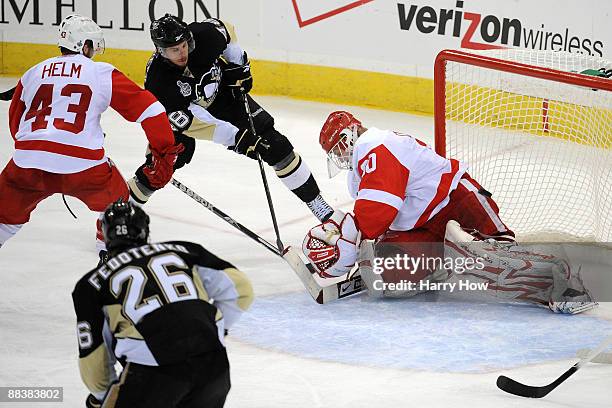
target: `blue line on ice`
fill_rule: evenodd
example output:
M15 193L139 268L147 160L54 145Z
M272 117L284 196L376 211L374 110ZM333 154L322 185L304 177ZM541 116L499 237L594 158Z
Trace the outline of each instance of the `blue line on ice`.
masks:
M483 372L573 357L577 349L595 346L607 333L612 332L612 322L586 315L567 316L554 314L546 309L530 305L463 302L433 302L436 295L420 295L412 299L390 300L375 300L362 295L321 306L315 303L306 293L295 293L259 298L231 331L232 336L250 344L303 357L343 363L391 368L474 373Z

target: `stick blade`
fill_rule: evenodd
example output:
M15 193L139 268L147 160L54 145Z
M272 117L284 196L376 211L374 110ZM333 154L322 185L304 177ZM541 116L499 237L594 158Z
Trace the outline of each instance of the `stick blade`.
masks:
M591 361L592 363L607 364L612 364L612 352L602 352L594 357ZM576 357L583 359L587 357L591 351L590 349L581 349L576 352Z
M508 377L501 375L503 376L499 376L496 383L498 388L508 393L519 396L531 398L541 398L548 394L550 391L547 386L541 387L533 386L529 386L516 381Z
M319 283L318 278L313 266L309 263L304 263L297 250L292 247L287 247L283 255L284 260L289 264L308 291L312 298L319 304L323 304L359 293L365 289L361 276L357 273L342 280Z
M292 247L287 247L282 256L285 261L289 264L311 296L318 303L324 303L321 289L315 280L312 272L303 261L296 250Z

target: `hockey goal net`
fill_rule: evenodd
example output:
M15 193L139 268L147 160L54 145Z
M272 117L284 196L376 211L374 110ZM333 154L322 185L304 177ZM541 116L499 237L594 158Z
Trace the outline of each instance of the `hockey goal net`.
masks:
M598 68L612 69L612 62L600 58L570 53L506 49L473 53L445 50L438 55L435 65L435 116L436 150L439 154L466 162L471 175L492 193L500 208L500 216L517 234L518 240L580 240L604 243L612 241L612 79L583 74L588 69L592 75Z

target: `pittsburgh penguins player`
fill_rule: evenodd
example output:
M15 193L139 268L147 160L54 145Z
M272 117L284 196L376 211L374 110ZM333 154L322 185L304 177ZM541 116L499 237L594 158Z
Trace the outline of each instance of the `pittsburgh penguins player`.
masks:
M131 203L115 202L104 213L102 224L109 257L104 264L89 272L77 283L72 295L77 319L77 332L79 348L79 366L82 379L91 393L86 400L87 407L164 408L222 407L230 387L229 365L224 344L224 331L230 328L253 301L252 287L246 276L229 263L217 257L196 243L177 241L148 244L149 218L141 208ZM117 360L124 366L118 379L114 367Z
M180 168L191 161L195 147L195 139L211 140L225 146L229 149L253 159L259 154L268 165L272 166L285 186L304 202L320 221L330 218L333 210L322 197L318 186L308 167L285 136L275 129L273 117L247 94L252 86L250 63L246 54L237 42L233 26L216 18L187 25L177 17L168 14L151 23L150 33L157 50L148 63L144 87L153 93L165 107L175 133L176 143L183 143L185 150L179 157L174 168ZM129 183L133 200L143 205L154 192L142 173L144 165L138 169L134 178ZM252 134L244 104L244 96L248 100L257 135Z

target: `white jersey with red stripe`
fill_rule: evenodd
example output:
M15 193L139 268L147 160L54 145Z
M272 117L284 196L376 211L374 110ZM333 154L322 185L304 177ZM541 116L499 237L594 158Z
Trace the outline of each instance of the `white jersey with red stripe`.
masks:
M19 81L9 109L9 123L16 149L13 159L16 165L23 168L35 168L62 174L76 173L108 161L103 148L104 134L100 124L100 116L110 105L127 120L141 123L152 146L161 149L175 142L163 107L153 95L138 86L109 64L94 61L80 54L70 54L47 59L28 70Z
M447 159L439 155L424 143L413 137L375 128L370 128L357 138L354 148L352 160L353 170L349 172L348 181L350 194L356 199L354 210L356 222L364 237L375 238L388 230L405 231L420 227L448 204L450 193L455 189L468 167L454 159Z

